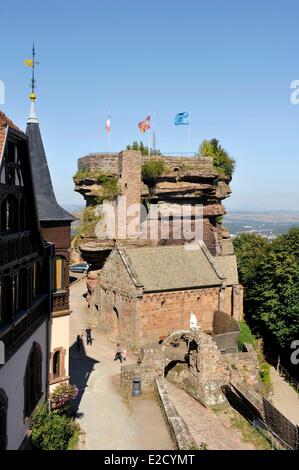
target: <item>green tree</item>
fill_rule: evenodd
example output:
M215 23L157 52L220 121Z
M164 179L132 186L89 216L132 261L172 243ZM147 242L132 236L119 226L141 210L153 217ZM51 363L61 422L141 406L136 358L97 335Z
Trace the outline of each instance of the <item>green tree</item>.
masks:
M202 156L208 156L213 157L214 166L218 169L219 173L225 175L231 180L235 166L235 161L221 145L217 139L214 138L210 140L204 140L201 144L199 150L199 154Z
M237 256L240 279L245 288L244 304L245 308L245 316L248 323L254 331L259 333L272 348L277 351L289 348L291 342L297 338L299 329L299 260L298 256L299 246L299 228L294 228L287 233L278 237L271 243L259 236L245 234L241 235L234 240L235 251Z

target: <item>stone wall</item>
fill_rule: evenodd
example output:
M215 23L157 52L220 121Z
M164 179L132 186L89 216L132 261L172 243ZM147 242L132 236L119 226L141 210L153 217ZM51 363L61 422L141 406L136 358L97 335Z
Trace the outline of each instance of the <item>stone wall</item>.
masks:
M171 436L176 448L179 450L192 450L196 449L196 444L185 422L178 413L173 403L170 399L168 393L167 387L164 380L160 378L155 379L156 391L164 417Z
M219 295L219 287L215 288L208 288L151 294L144 294L142 299L138 299L138 303L140 322L140 344L150 343L166 337L173 331L189 328L190 313L193 311L197 318L200 327L205 331L212 331L213 313L218 309Z
M90 169L92 171L101 171L101 172L118 176L118 153L94 153L78 159L78 170L86 169Z
M242 382L247 385L253 386L257 385L259 378L259 365L256 352L254 350L250 352L229 353L222 356L223 358L229 366L230 370L230 380L235 381Z

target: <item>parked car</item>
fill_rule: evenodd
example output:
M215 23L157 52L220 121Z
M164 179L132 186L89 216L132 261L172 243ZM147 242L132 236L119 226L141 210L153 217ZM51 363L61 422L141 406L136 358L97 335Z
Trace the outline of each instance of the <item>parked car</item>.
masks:
M86 263L76 263L78 264L74 264L70 265L70 271L76 273L87 273L89 269L90 265Z

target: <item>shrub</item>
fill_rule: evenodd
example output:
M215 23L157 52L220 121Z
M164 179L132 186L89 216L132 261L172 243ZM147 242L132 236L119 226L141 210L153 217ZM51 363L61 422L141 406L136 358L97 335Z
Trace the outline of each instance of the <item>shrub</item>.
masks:
M243 347L245 343L248 343L253 345L254 347L255 343L255 338L251 331L249 327L244 321L240 321L239 324L240 330L240 334L238 338L238 350L241 351L243 350Z
M89 177L91 177L91 171L89 168L85 167L80 169L79 169L73 177L74 182L77 183L81 181L79 180L85 179Z
M210 140L204 140L201 144L199 150L200 155L205 156L209 156L213 157L213 164L217 169L220 175L223 175L231 179L235 168L235 161L228 153L220 144L218 140L214 138Z
M158 160L152 159L143 163L141 171L142 177L143 182L149 186L154 186L156 181L156 178L160 177L166 170L166 166L164 161L162 160Z
M32 417L31 430L32 430L31 441L34 447L41 450L66 450L72 447L76 441L76 437L78 436L78 425L71 419L56 413L50 412L47 407L47 404L44 404L35 411Z
M55 387L55 388L53 392L51 393L50 398L51 403L55 404L56 406L60 406L62 407L68 404L72 400L76 398L78 394L78 389L76 385L72 385L67 383L62 383Z

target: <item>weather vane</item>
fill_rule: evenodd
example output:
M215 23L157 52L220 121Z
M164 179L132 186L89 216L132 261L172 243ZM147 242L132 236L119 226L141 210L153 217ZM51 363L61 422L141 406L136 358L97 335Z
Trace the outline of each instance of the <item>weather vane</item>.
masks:
M34 44L33 42L32 53L32 58L28 59L25 59L24 62L25 65L32 68L31 88L31 92L29 96L29 97L32 102L35 101L36 97L35 90L36 85L35 74L35 65L39 65L39 61L38 63L35 59L36 54Z

